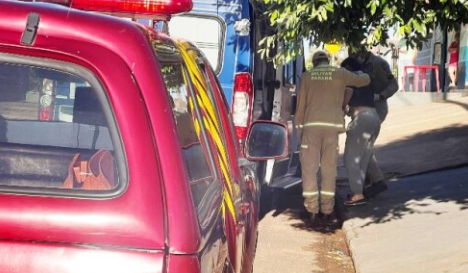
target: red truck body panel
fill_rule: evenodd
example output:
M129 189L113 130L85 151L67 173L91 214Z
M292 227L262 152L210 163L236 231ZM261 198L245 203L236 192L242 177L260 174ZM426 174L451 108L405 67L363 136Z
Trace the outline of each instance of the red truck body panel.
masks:
M9 273L20 272L38 273L47 272L202 272L221 271L234 267L238 273L250 270L255 250L258 216L258 189L252 179L243 182L245 173L238 164L238 141L231 135L225 148L229 158L229 174L236 186L235 215L244 215L237 209L243 206L250 210L250 218L237 222L224 218L219 207L204 213L217 219L217 226L209 231L217 235L214 243L210 234L202 234L187 175L183 168L184 163L175 123L163 76L151 43L154 39L172 40L167 36L124 19L71 9L53 4L10 1L0 0L0 54L39 63L51 63L83 69L92 73L101 84L110 104L122 147L126 173L122 174L124 186L107 195L86 197L62 196L58 194L0 193L0 271ZM20 43L30 13L37 13L40 18L35 39L30 46ZM219 123L227 128L232 123L228 113L221 110ZM221 253L214 259L203 259L203 255L213 255L212 242ZM220 95L223 91L216 89L215 108L224 103ZM214 74L210 73L210 81L215 83ZM231 226L223 229L220 222ZM236 259L232 253L242 253ZM231 260L232 266L223 259ZM220 243L225 236L230 237ZM230 244L228 254L226 244Z

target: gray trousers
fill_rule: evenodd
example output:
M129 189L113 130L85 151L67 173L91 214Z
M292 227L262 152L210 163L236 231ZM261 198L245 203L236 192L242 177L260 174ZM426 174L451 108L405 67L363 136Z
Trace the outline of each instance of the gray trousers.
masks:
M301 151L300 156L302 171L304 204L307 210L311 213L317 213L320 211L325 214L329 214L333 212L335 201L335 192L337 172L338 148L338 138L339 132L335 130L314 128L305 128L303 132L301 143ZM320 185L318 184L317 175L320 167L322 177Z
M371 184L377 182L384 180L384 176L378 164L373 151L372 152L369 162L369 165L367 169L366 176ZM387 101L378 101L380 102L375 102L375 108L380 119L380 123L382 124L386 118L386 117L388 113L388 105Z
M379 101L375 102L375 110L376 110L381 122L382 124L386 118L386 117L388 114L388 104L386 100L384 101Z
M366 173L370 162L372 158L376 159L373 155L373 145L380 131L380 120L378 114L374 108L367 108L365 109L356 111L353 113L352 120L348 127L344 158L349 180L350 187L353 194L363 194L363 190ZM375 162L378 168L378 165L376 161Z

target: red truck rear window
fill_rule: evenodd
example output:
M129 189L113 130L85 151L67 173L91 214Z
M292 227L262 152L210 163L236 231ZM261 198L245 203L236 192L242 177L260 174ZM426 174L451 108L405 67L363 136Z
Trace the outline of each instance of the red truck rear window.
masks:
M114 153L114 146L110 135L108 123L102 106L103 102L97 98L97 90L86 80L70 73L46 67L4 61L0 60L0 187L5 188L11 187L43 191L47 190L72 191L109 191L118 187L119 179Z

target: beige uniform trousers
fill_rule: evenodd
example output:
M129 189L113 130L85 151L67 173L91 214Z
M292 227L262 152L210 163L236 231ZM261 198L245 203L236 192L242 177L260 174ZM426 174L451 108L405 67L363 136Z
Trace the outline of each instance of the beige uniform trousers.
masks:
M314 128L305 128L303 132L301 144L301 152L300 157L302 169L303 189L303 195L305 199L305 207L311 213L317 213L320 211L325 214L329 214L333 212L335 201L334 197L335 193L337 170L338 148L338 138L339 132L335 130ZM320 166L322 176L321 185L318 186L317 175Z

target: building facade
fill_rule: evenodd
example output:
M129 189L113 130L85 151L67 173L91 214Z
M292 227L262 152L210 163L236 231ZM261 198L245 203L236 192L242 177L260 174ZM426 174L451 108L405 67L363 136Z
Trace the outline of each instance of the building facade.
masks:
M449 88L450 80L448 68L449 68L450 54L448 51L450 46L455 39L455 31L446 31L439 28L434 29L431 33L430 39L426 42L424 42L421 48L407 48L404 40L400 40L398 45L399 49L398 60L398 78L401 90L410 91L416 91L414 82L416 78L414 74L414 69L407 69L407 73L406 82L403 82L404 66L438 65L439 71L440 88L445 91L465 90L468 89L468 76L466 67L468 59L468 25L465 25L460 28L459 59L458 57L457 68L458 80L455 88ZM426 70L426 91L436 91L436 87L435 74L433 70ZM419 91L422 91L422 76L420 73L419 78Z

